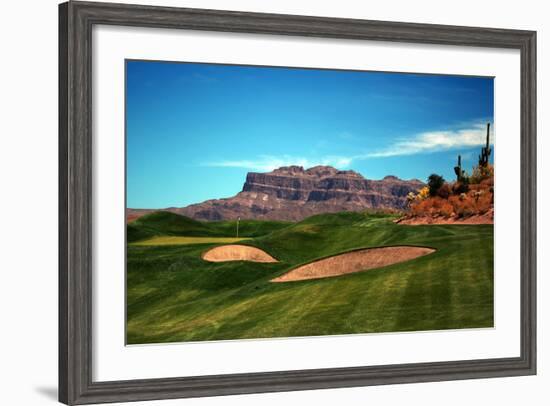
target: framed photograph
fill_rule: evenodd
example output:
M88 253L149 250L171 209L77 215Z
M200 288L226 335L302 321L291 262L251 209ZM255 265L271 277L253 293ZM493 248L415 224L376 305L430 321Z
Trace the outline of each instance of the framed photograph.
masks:
M98 3L70 2L59 5L59 110L59 287L59 400L68 405L525 375L536 374L536 54L536 32L527 31Z

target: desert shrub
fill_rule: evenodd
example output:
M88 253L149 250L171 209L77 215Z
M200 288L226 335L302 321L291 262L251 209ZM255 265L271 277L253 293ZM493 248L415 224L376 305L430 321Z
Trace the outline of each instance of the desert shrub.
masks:
M470 177L470 182L473 184L478 184L483 182L484 180L493 178L494 176L494 166L490 164L487 164L487 166L475 166L473 169L472 174Z
M451 196L449 200L453 207L454 211L459 218L463 218L473 216L476 212L476 208L474 199L470 196L465 194L460 195L462 196Z
M453 207L454 212L458 217L465 218L474 215L479 215L487 213L493 206L492 195L488 190L480 190L476 191L472 191L468 193L464 193L458 196L454 195L449 197L449 202Z
M459 195L463 193L467 193L468 192L470 187L469 186L467 183L461 182L454 182L452 186L452 193L456 195Z
M453 205L447 200L441 205L441 206L439 210L439 214L444 217L447 218L451 217L455 214Z
M494 177L492 176L488 178L481 181L480 184L481 185L484 187L488 188L492 188L494 185Z
M428 178L427 185L428 183L429 192L430 196L436 196L439 190L443 185L445 182L444 178L442 176L435 174L431 174Z
M438 196L436 196L414 202L411 206L411 213L413 216L426 217L426 216L433 217L441 216L448 217L452 216L454 213L454 207L449 201Z
M493 206L493 198L492 194L488 191L484 191L481 195L477 197L476 204L476 209L478 214L484 214L488 212Z
M469 185L469 191L472 192L482 191L488 188L486 188L486 187L481 184L471 184L473 185Z
M418 195L415 197L419 200L424 200L429 197L429 188L427 187L423 187L423 188L419 190Z
M452 192L451 187L448 183L444 183L439 189L437 193L437 195L443 199L448 199Z
M411 205L411 214L415 216L426 216L429 212L430 208L432 205L431 201L430 203L431 198L426 198L428 199L418 200Z

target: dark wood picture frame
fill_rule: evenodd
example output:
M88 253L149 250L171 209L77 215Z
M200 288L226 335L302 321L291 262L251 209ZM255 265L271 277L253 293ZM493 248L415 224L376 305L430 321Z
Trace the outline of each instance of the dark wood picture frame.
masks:
M434 381L526 375L536 374L536 32L526 31L299 16L82 2L70 2L59 5L59 401L68 404L80 404L224 395ZM92 209L92 75L92 28L94 24L301 36L518 49L521 55L521 351L518 358L509 358L307 370L121 381L93 382L92 377Z

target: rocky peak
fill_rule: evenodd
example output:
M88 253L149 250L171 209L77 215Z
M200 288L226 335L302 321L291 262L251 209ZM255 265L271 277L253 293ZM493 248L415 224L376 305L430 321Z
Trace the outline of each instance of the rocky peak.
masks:
M383 180L390 181L397 181L401 180L397 177L393 175L388 175L384 177Z
M201 220L212 220L233 219L238 217L245 218L288 220L298 220L314 214L343 211L359 211L372 208L402 209L407 203L406 195L411 191L416 192L423 184L418 181L406 181L393 176L387 176L381 180L367 180L360 174L351 170L339 170L333 167L321 165L306 169L301 166L292 165L282 167L266 173L249 172L241 192L231 198L212 200L182 208L173 211Z
M290 166L285 166L275 169L271 172L263 173L264 176L274 175L281 176L291 176L298 177L302 176L315 178L338 177L350 177L363 179L362 175L352 170L339 170L331 166L321 165L315 166L305 170L302 166L292 165Z
M301 175L305 173L304 169L302 166L292 165L290 166L284 166L276 169L272 171L271 174L292 176ZM266 173L266 175L270 174L270 173Z
M364 177L360 174L352 170L345 170L341 171L338 171L336 175L340 177L344 177L355 178L364 179Z
M335 168L330 166L317 165L319 166L311 167L304 172L308 175L313 176L319 178L336 175L339 171Z

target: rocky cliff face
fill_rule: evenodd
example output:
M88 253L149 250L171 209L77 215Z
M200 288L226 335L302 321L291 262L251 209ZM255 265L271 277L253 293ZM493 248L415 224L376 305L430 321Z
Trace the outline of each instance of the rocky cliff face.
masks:
M359 211L371 208L392 209L400 209L406 206L406 195L411 191L415 192L424 185L418 180L402 180L393 176L388 176L381 180L369 180L354 171L341 171L329 166L319 166L307 169L298 166L280 167L270 173L248 173L242 191L232 198L210 200L182 208L170 208L169 210L195 219L204 220L248 219L297 220L320 213L346 211Z

